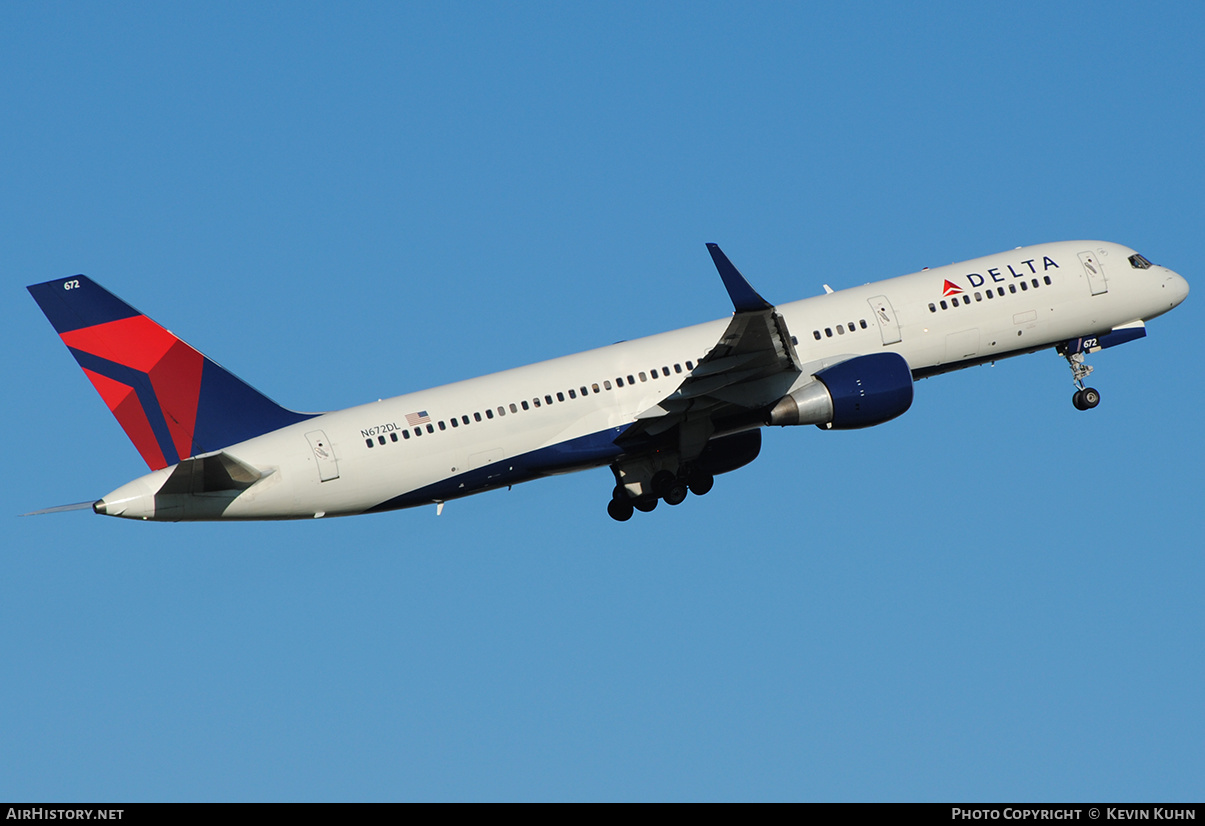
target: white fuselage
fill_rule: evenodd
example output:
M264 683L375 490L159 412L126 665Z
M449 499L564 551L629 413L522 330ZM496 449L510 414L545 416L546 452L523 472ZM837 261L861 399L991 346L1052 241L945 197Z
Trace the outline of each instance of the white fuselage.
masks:
M108 514L151 519L274 519L357 514L442 501L551 474L609 464L620 453L612 439L675 390L719 340L729 321L714 321L330 413L227 447L224 452L265 475L242 493L176 502L155 495L174 468L159 470L122 487L103 499ZM800 384L829 363L886 350L900 354L917 377L1041 349L1076 337L1103 334L1120 326L1148 320L1175 307L1188 294L1185 280L1165 267L1134 268L1128 259L1135 251L1113 243L1082 241L1032 246L779 305L803 369Z

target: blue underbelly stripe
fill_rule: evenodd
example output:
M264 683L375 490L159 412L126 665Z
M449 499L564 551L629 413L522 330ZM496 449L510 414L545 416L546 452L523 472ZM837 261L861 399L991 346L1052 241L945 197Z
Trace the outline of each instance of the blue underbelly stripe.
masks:
M462 473L387 500L366 510L366 513L387 511L454 499L489 490L525 482L551 474L606 465L624 452L614 441L631 425L626 425L590 434L529 452Z

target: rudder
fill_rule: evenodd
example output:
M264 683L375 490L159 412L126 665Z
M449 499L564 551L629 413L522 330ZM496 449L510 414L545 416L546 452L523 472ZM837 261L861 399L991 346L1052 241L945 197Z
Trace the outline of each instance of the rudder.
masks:
M315 416L283 408L87 277L78 275L26 287L152 471L201 453L207 453Z

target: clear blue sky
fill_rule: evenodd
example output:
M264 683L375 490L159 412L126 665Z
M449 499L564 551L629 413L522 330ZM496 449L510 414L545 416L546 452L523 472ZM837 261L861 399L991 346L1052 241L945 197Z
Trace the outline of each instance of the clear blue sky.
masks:
M1198 3L818 4L761 3L8 3L0 5L0 261L6 463L0 568L0 800L623 799L984 800L1199 800L1205 797L1205 631L1201 345L1205 7ZM23 286L85 272L284 404L306 410L337 408L727 315L731 307L703 246L717 240L765 297L781 302L1032 243L1081 237L1120 241L1186 275L1196 292L1140 341L1095 356L1098 410L1074 411L1067 365L1051 351L921 382L907 416L863 432L773 429L756 463L718 480L712 494L617 525L603 511L612 482L605 468L426 509L320 522L209 525L140 524L79 513L20 519L21 511L99 497L146 470Z

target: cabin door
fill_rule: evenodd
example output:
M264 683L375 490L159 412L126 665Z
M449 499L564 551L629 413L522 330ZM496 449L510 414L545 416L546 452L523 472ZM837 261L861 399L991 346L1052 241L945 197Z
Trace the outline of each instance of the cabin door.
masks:
M883 345L895 344L901 341L899 325L893 308L886 296L877 296L868 300L881 331Z
M339 474L336 457L328 439L323 431L317 430L306 434L322 483L339 478Z
M1078 256L1086 274L1091 288L1091 295L1107 293L1107 281L1103 267L1094 252L1080 252Z

